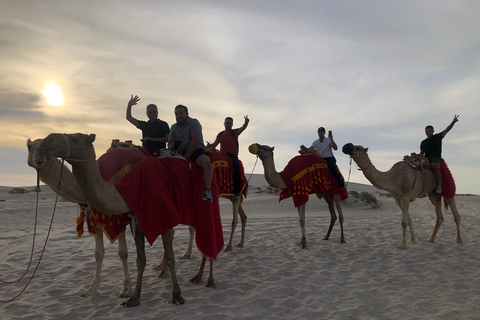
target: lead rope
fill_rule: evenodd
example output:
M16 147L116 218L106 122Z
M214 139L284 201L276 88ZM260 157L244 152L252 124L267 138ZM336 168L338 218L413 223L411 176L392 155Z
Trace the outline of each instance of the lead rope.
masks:
M34 277L39 267L44 254L51 230L58 201L58 193L57 193L50 223L44 245L37 264L34 269L32 274L28 281L20 292L16 296L11 299L7 300L0 300L0 303L8 303L13 301L17 299L27 288L30 284ZM32 249L30 260L27 269L23 275L18 280L11 282L6 282L2 280L1 282L8 283L14 283L18 282L23 279L26 274L29 270L31 263L33 259L33 255L35 243L35 238L37 222L38 211L38 207L39 189L40 191L39 182L39 173L37 169L37 192L35 216L34 231ZM61 188L61 181L63 174L63 166L64 162L62 159L62 163L59 182L57 188L59 191Z
M352 163L352 159L350 156L349 171L347 182L345 187L348 187L349 182L351 174Z
M247 180L247 188L248 186L249 182L252 176L258 161L259 156L257 155L255 163L249 178Z

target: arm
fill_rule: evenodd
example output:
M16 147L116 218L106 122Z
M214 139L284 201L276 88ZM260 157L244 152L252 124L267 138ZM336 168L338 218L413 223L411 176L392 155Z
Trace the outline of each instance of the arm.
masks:
M211 144L207 144L207 147L210 149L215 149L216 147L219 143L220 142L218 138L218 134L217 137L215 141L213 141L215 142Z
M243 125L239 129L238 135L240 135L247 127L250 120L249 119L247 114L246 116L244 116L245 121Z
M165 136L160 138L156 138L146 137L144 139L145 141L149 141L164 142L169 142L169 134L165 134Z
M334 140L333 139L333 134L329 134L329 136L328 136L331 141L332 145L332 147L335 151L336 150L338 149L338 147Z
M192 138L190 142L189 148L185 154L184 156L186 160L188 160L192 154L196 147L200 138L200 133L192 133Z
M459 115L455 115L454 118L450 124L442 133L442 137L443 137L452 129L454 125L458 120Z
M127 105L126 115L126 119L131 123L137 127L138 127L138 120L132 116L131 111L132 106L138 104L136 103L140 100L136 94L135 98L132 94L130 99Z

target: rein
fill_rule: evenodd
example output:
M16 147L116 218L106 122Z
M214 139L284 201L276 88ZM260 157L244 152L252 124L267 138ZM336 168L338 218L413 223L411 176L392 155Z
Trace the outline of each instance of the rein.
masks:
M17 299L27 288L30 284L39 268L42 259L44 254L51 230L58 201L58 195L57 193L51 219L44 245L37 264L34 269L33 272L28 281L23 288L17 295L12 298L8 300L0 300L0 303L8 303L13 301ZM11 284L16 283L23 279L29 270L32 262L35 244L35 237L37 224L38 210L38 202L40 189L39 184L39 173L37 169L37 192L36 201L35 218L33 238L32 249L29 263L26 270L22 276L18 279L14 281L8 282L1 280L1 282ZM61 182L61 178L63 174L63 160L61 169L60 180L57 188L60 189Z
M256 159L254 166L250 175L248 179L247 180L247 187L248 189L248 185L250 180L252 176L258 161L259 155L258 157L258 153Z

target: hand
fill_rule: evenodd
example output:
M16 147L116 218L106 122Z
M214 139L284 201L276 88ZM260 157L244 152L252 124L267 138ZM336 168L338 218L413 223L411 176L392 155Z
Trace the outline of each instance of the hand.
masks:
M249 123L250 120L249 119L247 114L245 117L244 115L245 123Z
M131 98L129 102L128 101L128 106L130 107L137 104L138 101L140 100L136 94L135 96L131 95Z
M453 120L452 123L454 123L458 122L459 115L455 115Z

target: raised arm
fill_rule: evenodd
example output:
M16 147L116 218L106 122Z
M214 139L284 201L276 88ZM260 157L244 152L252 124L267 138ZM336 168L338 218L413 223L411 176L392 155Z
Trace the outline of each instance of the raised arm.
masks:
M238 134L240 135L247 127L250 120L249 119L247 114L246 116L244 116L245 121L243 125L241 125L243 126L239 128L239 130Z
M459 115L455 115L452 121L449 125L442 133L442 137L444 137L453 127L456 122L458 122Z
M338 147L333 138L333 134L329 133L329 135L328 136L331 141L332 145L332 148L335 150L339 149L338 148Z
M132 94L130 99L127 105L126 115L126 119L131 123L137 127L139 122L137 119L132 116L131 111L132 106L138 104L136 103L140 100L137 95L133 96Z

